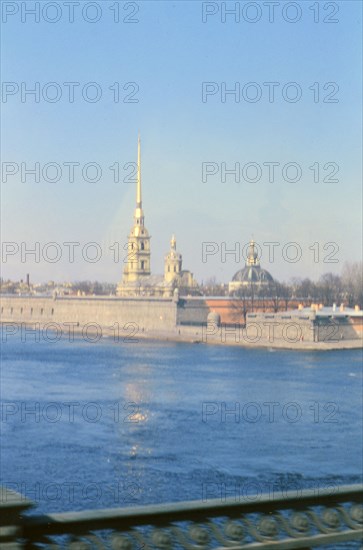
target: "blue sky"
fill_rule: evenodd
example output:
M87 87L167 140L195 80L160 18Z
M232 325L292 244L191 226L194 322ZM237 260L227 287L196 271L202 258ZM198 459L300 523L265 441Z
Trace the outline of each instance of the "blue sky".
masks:
M279 242L273 264L269 262L264 245L261 263L279 280L305 276L317 278L326 271L339 272L345 261L361 260L361 2L355 1L336 2L338 23L324 23L332 8L319 1L319 22L314 24L313 1L297 2L302 18L294 24L284 20L282 9L289 3L281 1L276 8L274 23L270 23L266 6L260 1L261 19L255 23L248 22L252 10L237 23L232 15L221 22L222 2L207 3L218 12L202 23L202 1L120 2L121 22L113 22L112 2L105 0L97 3L101 18L93 24L82 19L81 10L88 2L81 2L75 8L75 22L70 23L64 1L57 2L61 21L49 24L41 13L39 24L30 15L21 23L21 2L1 2L18 6L19 12L2 19L2 80L32 88L37 81L42 91L48 82L57 82L62 94L59 102L36 101L29 95L23 103L19 92L2 99L2 164L12 162L19 166L18 173L2 180L2 241L32 245L59 242L63 258L52 264L41 255L39 264L29 257L22 263L20 253L8 258L2 269L2 277L23 278L29 271L33 281L91 279L118 282L123 269L122 261L116 264L108 247L117 240L122 249L131 226L135 200L134 183L114 182L110 166L120 162L122 178L124 163L136 161L138 130L142 140L142 168L145 223L152 237L152 272L163 272L163 258L173 232L186 267L201 281L213 275L226 283L240 266L231 255L224 261L219 253L202 262L202 242L214 242L232 249L237 241L242 246L253 236L258 243ZM220 169L222 161L229 167L255 162L264 170L260 182L236 181L232 176L221 182ZM59 163L63 177L55 184L41 178L38 184L30 174L21 182L21 162L30 167L35 164ZM253 103L228 96L223 104L220 91L223 81L228 88L254 81L263 91L260 101ZM277 168L275 181L270 184L263 162L298 163L303 173L298 183L285 182ZM64 162L97 163L102 169L101 180L93 184L83 178L79 167L74 182L70 182ZM133 89L122 90L125 83L138 83L137 103L114 102L110 86L118 81L122 98ZM310 166L319 162L321 179L328 174L323 168L328 162L339 165L338 182L315 182ZM91 240L101 244L102 259L95 263L85 261L79 249ZM296 82L302 90L302 98L294 104L283 99L281 90L287 82ZM85 102L80 91L88 82L96 82L103 95L96 103ZM301 246L301 260L292 264L283 257L282 248L292 241ZM202 102L202 82L217 82L219 92ZM202 163L216 162L220 172L202 182ZM69 241L81 243L73 263L68 261L67 249L61 244ZM337 263L323 263L331 249L323 247L332 242L338 244ZM322 89L329 82L338 83L337 103L322 102L334 88ZM65 82L79 82L73 103L69 103ZM278 82L275 101L270 103L265 82ZM137 24L121 21L138 5ZM315 104L310 86L319 82L320 98ZM314 263L311 245L319 242L320 260ZM92 18L95 12L91 6L87 14ZM246 2L236 2L244 10ZM28 9L36 2L26 2ZM50 7L49 18L55 17Z

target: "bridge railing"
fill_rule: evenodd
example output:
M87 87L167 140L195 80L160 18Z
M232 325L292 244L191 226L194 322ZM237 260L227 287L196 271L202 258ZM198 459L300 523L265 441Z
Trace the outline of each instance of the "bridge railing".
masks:
M234 499L184 502L102 510L60 513L45 515L26 515L26 511L34 505L20 494L2 488L0 504L1 514L0 540L3 550L46 548L53 550L68 548L72 550L177 550L182 549L191 550L228 549L233 550L254 549L272 549L279 550L316 548L329 545L334 549L338 543L343 544L342 548L361 548L363 533L363 485L338 486L333 490L316 491L288 492L284 497L274 498L266 494L253 502L238 502Z

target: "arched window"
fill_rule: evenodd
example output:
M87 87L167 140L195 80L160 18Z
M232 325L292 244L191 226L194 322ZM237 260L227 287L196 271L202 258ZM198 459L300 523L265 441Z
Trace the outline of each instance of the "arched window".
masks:
M144 243L142 240L141 245L141 250L144 250Z

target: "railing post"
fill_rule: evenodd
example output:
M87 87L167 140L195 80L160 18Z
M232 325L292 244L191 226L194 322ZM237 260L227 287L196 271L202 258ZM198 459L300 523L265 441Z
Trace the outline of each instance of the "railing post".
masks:
M24 547L24 545L21 540L22 536L22 513L26 510L33 506L33 503L22 495L4 487L0 487L0 545L3 550L19 550Z

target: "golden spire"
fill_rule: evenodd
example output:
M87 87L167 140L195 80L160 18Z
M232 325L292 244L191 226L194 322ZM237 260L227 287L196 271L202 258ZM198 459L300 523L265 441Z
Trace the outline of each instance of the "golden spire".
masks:
M137 208L142 208L142 204L141 185L141 155L140 136L140 132L138 135L138 149L137 170L137 185L136 204Z

